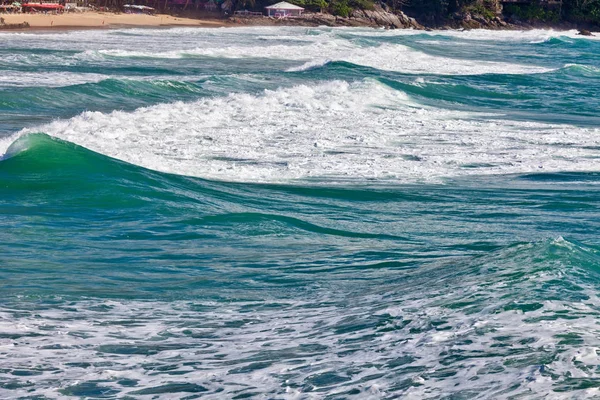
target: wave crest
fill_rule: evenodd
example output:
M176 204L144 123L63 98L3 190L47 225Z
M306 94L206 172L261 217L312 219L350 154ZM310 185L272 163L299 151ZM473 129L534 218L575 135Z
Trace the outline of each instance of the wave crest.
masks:
M96 53L109 57L154 58L164 58L173 59L191 57L248 58L265 58L305 62L291 70L304 70L314 66L323 65L330 61L341 61L382 70L416 74L423 73L441 75L517 74L542 73L552 71L552 69L533 65L523 65L499 62L449 58L445 57L430 55L403 45L386 43L375 46L360 46L351 41L338 38L323 38L315 36L315 41L299 46L291 46L283 44L276 44L256 47L252 46L233 46L209 47L161 52L156 52L121 50L101 50Z
M501 120L501 116L426 108L412 102L406 94L376 81L368 80L354 83L333 81L317 85L267 90L258 95L234 94L187 103L179 102L142 108L133 112L115 111L110 113L86 112L76 117L25 130L20 133L43 132L118 159L159 171L219 180L250 182L282 182L318 178L326 181L369 180L403 182L438 181L442 179L470 175L570 171L596 171L595 149L598 145L598 130L539 123Z

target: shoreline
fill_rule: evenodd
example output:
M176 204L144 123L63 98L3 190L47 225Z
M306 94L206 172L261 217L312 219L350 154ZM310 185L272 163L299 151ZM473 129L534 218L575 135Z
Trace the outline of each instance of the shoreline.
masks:
M0 25L0 32L21 31L62 31L96 29L141 28L198 27L223 27L232 25L223 20L197 19L177 17L165 14L148 15L144 14L131 14L89 11L91 12L57 14L0 14L0 17L4 19L6 25Z
M562 24L513 24L505 23L501 25L466 28L462 26L443 26L431 27L421 25L411 18L397 22L399 26L392 26L378 23L382 21L365 18L341 18L326 14L314 14L304 18L279 20L267 17L257 18L234 17L227 19L201 19L181 17L165 14L148 15L144 14L132 14L90 11L80 13L50 14L0 14L0 17L4 19L5 25L0 25L0 32L48 32L105 29L194 27L212 27L216 28L227 27L258 26L297 26L316 27L320 26L339 27L361 27L401 29L411 29L428 31L435 30L494 30L523 31L535 29L543 29L559 31L566 31L578 28Z

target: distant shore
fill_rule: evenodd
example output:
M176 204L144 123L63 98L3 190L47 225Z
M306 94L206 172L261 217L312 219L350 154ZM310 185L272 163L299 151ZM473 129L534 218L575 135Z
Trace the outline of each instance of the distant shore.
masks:
M13 27L19 30L56 29L73 29L135 27L172 27L177 26L200 27L221 27L230 25L224 20L212 20L184 18L160 14L155 15L137 14L112 13L108 12L81 12L83 13L45 14L28 14L24 13L16 14L0 14L0 17L4 19L6 25L5 29L9 29ZM24 22L28 24L28 27L23 27Z
M423 26L413 18L409 18L404 13L391 14L380 9L375 11L357 11L353 16L346 18L337 17L330 14L307 14L301 18L279 19L263 17L246 18L242 17L234 17L227 19L188 18L164 14L152 15L89 11L78 13L50 14L30 14L26 13L10 14L0 14L0 18L4 19L4 25L0 25L0 31L65 30L121 28L145 27L149 28L162 27L224 27L247 26L334 26L429 30L434 29L446 30L451 29L463 30L478 29L511 30L547 29L564 30L579 29L575 24L509 24L498 18L488 21L479 21L474 27L472 22L465 24L463 20L455 24L433 27Z

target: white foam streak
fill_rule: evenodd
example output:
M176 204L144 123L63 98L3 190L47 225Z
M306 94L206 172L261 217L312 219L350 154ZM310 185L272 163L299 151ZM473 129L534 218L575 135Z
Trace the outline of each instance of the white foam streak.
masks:
M3 71L0 75L0 87L61 87L87 83L95 83L109 78L109 76L100 74L90 73L47 72L31 72L9 71Z

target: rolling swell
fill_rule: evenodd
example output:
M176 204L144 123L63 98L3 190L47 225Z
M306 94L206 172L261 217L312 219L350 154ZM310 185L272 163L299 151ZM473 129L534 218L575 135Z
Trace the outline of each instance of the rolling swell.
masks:
M254 185L215 182L151 171L112 159L66 142L39 134L23 136L8 149L7 158L0 162L0 185L4 188L3 215L28 215L17 240L44 249L48 234L63 241L67 249L54 260L49 256L47 269L38 270L38 265L28 266L27 259L15 253L7 257L13 267L4 287L7 291L16 277L36 273L23 282L31 282L30 289L37 293L45 292L34 282L47 276L63 276L64 270L76 273L71 278L77 282L71 290L67 281L59 286L66 294L95 293L103 296L177 296L176 291L186 287L185 296L224 296L228 288L246 291L244 296L255 296L263 291L262 284L255 288L243 278L252 271L252 281L263 282L268 287L281 285L301 287L311 283L305 279L307 272L318 273L323 284L343 286L355 279L369 279L369 288L383 283L378 280L389 270L440 268L464 257L473 261L510 243L520 236L559 236L561 231L583 232L582 220L598 211L594 204L595 178L588 177L587 192L579 188L576 196L570 196L569 182L564 183L566 192L545 193L547 181L540 181L540 192L534 196L517 183L496 181L506 187L505 194L456 185L334 189L298 185ZM92 268L101 273L105 284L97 285L78 280L76 272ZM135 275L142 269L149 276L166 274L173 283L168 285ZM546 211L555 213L555 222L533 226L530 221L542 219ZM354 242L369 243L370 254L360 249L348 251ZM4 244L16 240L9 232L2 233ZM67 218L74 230L62 228L61 220ZM268 242L272 252L262 253L260 244ZM492 233L495 239L483 244L480 238ZM309 249L318 242L321 249L315 253ZM117 270L112 266L126 262L126 266ZM355 268L364 271L359 277L352 272ZM138 282L136 287L122 286L129 282ZM226 277L239 276L228 283Z
M97 82L74 84L68 84L58 87L41 86L24 88L3 92L1 105L2 109L13 110L19 110L26 109L29 104L35 103L47 110L56 110L80 108L82 104L88 104L94 101L95 107L100 110L110 110L117 106L131 110L144 106L161 102L167 102L182 98L193 99L208 93L202 87L202 83L206 81L208 78L186 81L163 79L146 80L126 79L103 79Z
M600 48L600 44L596 41L583 38L570 37L566 36L559 36L557 37L551 37L545 40L532 43L533 45L538 47L563 48L568 47L572 49L579 49L583 50L592 49L596 49Z
M272 396L311 392L364 393L377 397L452 393L465 396L502 397L509 385L511 394L559 392L587 387L590 382L572 376L588 365L597 338L590 329L598 317L599 247L576 239L598 230L598 175L590 174L573 189L571 180L558 176L489 179L485 186L457 182L450 186L331 187L224 183L160 173L127 164L45 135L37 134L22 137L9 148L9 157L0 162L0 221L11 215L12 229L0 231L3 317L18 318L27 331L4 325L0 337L18 344L5 352L15 373L8 382L13 390L28 390L35 381L35 393L51 393L58 382L66 382L60 394L95 397L98 392L124 395L201 393L215 397L268 393ZM69 358L57 364L57 351L68 351ZM32 262L33 251L44 252L44 260ZM564 239L559 232L570 232L573 238ZM111 368L113 377L105 378L106 367Z
M123 281L117 299L71 301L66 308L44 296L36 299L38 306L35 316L23 303L9 301L11 315L17 313L23 324L44 323L24 334L9 329L2 334L18 343L32 343L43 352L36 357L36 369L24 379L16 373L10 384L17 389L34 380L37 393L49 390L56 381L75 373L83 378L62 389L62 393L90 397L99 391L121 394L202 392L214 396L266 393L273 396L310 392L360 393L366 384L376 386L367 393L391 398L408 394L419 396L450 391L463 396L497 397L504 395L509 384L511 393L542 393L589 388L589 380L572 377L580 368L590 366L588 349L597 342L589 328L598 316L594 294L596 289L598 256L589 257L586 246L560 238L532 243L516 243L478 257L442 261L417 269L398 262L355 263L334 268L330 265L314 265L309 269L283 268L280 275L264 273L278 267L264 264L261 269L245 267L246 274L233 270L229 280L216 280L208 269L195 279L187 275L185 286L174 271L163 283L163 290L183 291L208 280L221 287L218 298L204 295L187 300L168 297L168 301L147 302L127 299L131 285L148 288L144 280ZM384 272L387 279L374 288L362 280L360 292L344 287L343 282L350 274L371 277ZM228 299L228 294L246 289L250 271L268 294L258 302L246 291L244 298ZM56 365L55 359L45 356L52 349L69 350L69 363ZM13 365L20 371L27 371L30 354L19 349L20 358ZM276 290L284 287L289 294L309 297L311 302L282 297ZM71 335L52 335L57 320ZM102 380L102 370L110 365L116 377ZM414 293L414 287L427 287L427 293ZM126 338L113 332L125 330L131 332ZM73 285L75 270L66 271ZM289 367L283 376L279 371L281 364ZM326 359L330 353L336 354L335 363ZM316 278L321 290L310 288ZM212 376L206 377L205 366L210 366ZM7 355L12 356L16 349L8 348ZM481 353L491 345L494 352ZM332 276L341 277L338 283L332 282ZM118 279L127 278L127 268ZM546 328L541 333L536 327L541 324ZM564 323L571 327L565 334ZM306 287L294 285L306 281ZM474 374L478 380L468 380ZM555 340L556 346L546 345Z
M542 121L580 126L594 127L598 125L597 113L595 111L600 105L597 99L592 93L592 88L584 86L572 87L569 94L560 96L558 92L551 96L540 96L540 91L551 94L564 85L565 80L584 80L598 75L598 69L592 66L576 65L567 65L564 67L548 73L515 76L499 74L449 78L429 77L417 79L407 76L388 76L379 78L380 82L407 93L424 104L456 108L458 103L461 109L479 110L486 109L493 113L502 110L509 119Z
M0 81L0 137L15 132L23 127L48 123L58 118L71 118L85 111L109 112L115 109L130 111L143 107L176 101L191 101L205 97L227 94L230 90L235 91L252 90L260 87L260 83L251 76L245 75L213 75L188 77L184 80L173 76L154 76L147 78L135 76L128 77L110 78L92 73L84 73L79 79L83 82L77 82L77 77L71 81L68 76L60 76L60 81L45 77L36 82L38 73L31 77L26 86L8 87L3 90Z
M554 122L596 127L598 121L594 118L599 104L593 92L594 88L583 85L570 86L568 95L561 94L566 81L573 82L581 82L596 77L600 71L592 62L590 65L566 63L561 67L548 72L529 74L506 74L498 73L451 76L444 76L391 72L343 61L324 61L288 70L296 74L316 76L323 79L334 79L342 75L350 79L360 79L365 76L372 77L393 88L409 94L422 103L438 107L455 108L458 103L461 109L501 111L509 114L509 118L551 121L555 118ZM579 116L591 117L584 119Z

